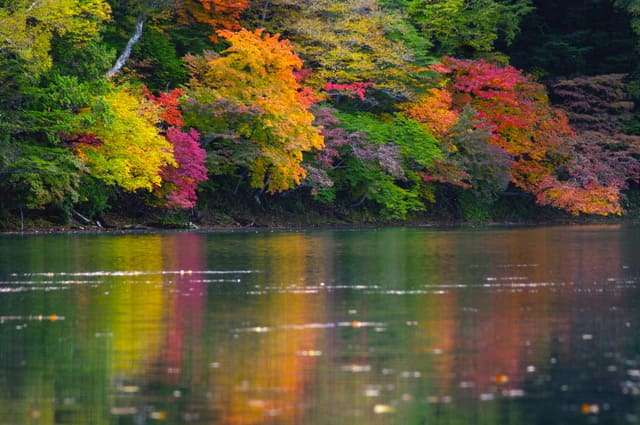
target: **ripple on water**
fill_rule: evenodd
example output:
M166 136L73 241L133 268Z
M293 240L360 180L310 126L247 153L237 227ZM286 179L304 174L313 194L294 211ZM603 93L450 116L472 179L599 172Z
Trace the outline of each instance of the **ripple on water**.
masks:
M206 275L225 274L247 274L260 273L256 270L171 270L149 271L140 271L129 270L125 271L102 271L80 272L47 272L25 273L12 273L8 276L17 277L31 277L42 276L46 277L63 276L131 276L154 275L189 275L194 274L198 275L202 274Z

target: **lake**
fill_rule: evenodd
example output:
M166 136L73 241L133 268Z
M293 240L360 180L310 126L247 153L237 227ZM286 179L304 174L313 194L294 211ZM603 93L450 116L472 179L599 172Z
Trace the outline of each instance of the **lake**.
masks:
M207 424L373 425L378 424L630 424L640 422L640 227L623 225L471 230L383 229L289 232L187 233L103 235L0 236L0 425Z

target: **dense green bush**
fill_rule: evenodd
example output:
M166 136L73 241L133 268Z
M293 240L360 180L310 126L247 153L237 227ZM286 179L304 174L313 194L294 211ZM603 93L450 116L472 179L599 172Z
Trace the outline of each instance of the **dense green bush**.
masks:
M18 206L33 209L42 209L49 206L58 207L65 211L69 211L72 205L79 200L80 174L82 170L80 163L68 150L60 148L52 148L22 144L12 148L13 152L4 154L5 158L10 155L10 163L4 166L4 177L0 182L5 205L12 207Z
M337 116L342 123L343 127L349 131L365 133L370 141L379 144L391 143L399 146L408 167L413 168L427 169L432 166L435 160L442 159L443 155L438 141L419 123L399 113L392 115L378 116L365 112L357 113L338 113Z

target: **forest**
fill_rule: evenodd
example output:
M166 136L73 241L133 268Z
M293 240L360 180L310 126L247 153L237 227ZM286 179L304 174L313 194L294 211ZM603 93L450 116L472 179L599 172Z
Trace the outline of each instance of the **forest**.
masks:
M369 223L484 222L639 216L640 205L640 0L0 0L0 230L70 224L105 227L134 223L165 226Z

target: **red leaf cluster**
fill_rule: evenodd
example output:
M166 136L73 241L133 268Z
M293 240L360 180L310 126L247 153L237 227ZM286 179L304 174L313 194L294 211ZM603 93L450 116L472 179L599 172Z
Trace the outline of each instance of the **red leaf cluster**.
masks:
M145 87L143 90L146 97L152 102L161 108L161 112L160 119L170 126L179 127L183 127L184 123L183 116L180 107L180 99L184 93L182 89L175 89L168 92L162 92L157 96Z
M517 160L525 160L542 161L549 152L561 145L566 138L574 134L564 113L549 106L545 88L541 85L530 80L518 70L510 66L502 67L480 60L460 60L446 57L438 69L445 70L449 80L448 88L452 94L454 105L459 111L469 105L477 111L477 116L491 135L491 142L503 149ZM532 189L526 181L514 182L526 190Z
M179 167L169 167L164 170L162 174L163 180L172 185L172 190L167 197L167 205L176 208L193 208L197 201L197 187L199 183L207 180L207 171L205 163L206 157L206 152L200 145L199 140L200 136L198 132L192 129L188 132L183 132L178 128L172 127L167 130L167 139L172 143L175 159Z
M480 60L461 60L446 57L442 62L431 69L446 75L446 87L453 99L453 107L459 111L466 107L473 108L482 128L490 133L490 143L504 150L513 160L511 168L511 182L521 189L534 195L539 204L552 206L577 214L621 214L620 191L625 185L628 171L635 168L623 167L627 172L616 173L613 165L595 158L609 158L620 165L629 163L627 155L610 156L602 143L592 144L575 141L576 135L563 111L551 107L544 86L534 82L513 67L496 65Z
M366 97L366 90L374 86L373 82L358 82L346 84L342 84L329 82L324 85L325 91L330 92L330 91L345 92L349 95L358 98L362 101L364 101Z
M83 149L81 148L90 147L97 148L103 144L103 141L96 136L92 134L77 134L75 135L71 135L66 137L67 142L70 144L73 149L77 151Z

